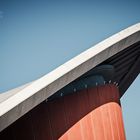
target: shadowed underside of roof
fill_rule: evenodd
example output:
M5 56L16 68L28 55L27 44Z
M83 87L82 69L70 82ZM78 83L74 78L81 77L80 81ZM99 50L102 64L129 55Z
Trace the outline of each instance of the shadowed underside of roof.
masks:
M114 81L118 83L119 88L121 96L122 96L129 87L131 84L133 82L140 72L140 42L138 42L134 44L122 51L113 56L102 63L99 65L105 64L109 64L114 66L115 70L115 74Z

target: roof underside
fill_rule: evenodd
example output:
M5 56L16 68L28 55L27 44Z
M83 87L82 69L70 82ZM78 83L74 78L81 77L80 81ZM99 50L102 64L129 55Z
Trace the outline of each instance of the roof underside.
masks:
M121 96L122 96L129 87L131 84L133 82L140 72L140 42L138 42L118 53L110 58L106 60L102 63L99 65L105 64L109 64L114 66L115 70L115 74L114 81L116 81L118 84Z

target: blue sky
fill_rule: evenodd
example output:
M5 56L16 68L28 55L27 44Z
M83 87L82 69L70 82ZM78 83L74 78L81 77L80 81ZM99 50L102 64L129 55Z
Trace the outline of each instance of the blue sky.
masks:
M0 78L0 93L10 89L21 85L36 79L46 74L52 70L78 54L90 47L110 36L129 26L140 22L140 1L138 0L124 1L120 0L116 1L86 0L58 0L60 1L48 0L45 1L41 0L0 0ZM134 139L139 140L140 138L138 131L140 129L140 125L136 123L140 121L140 111L133 108L140 106L138 99L140 98L140 94L138 94L140 90L139 83L140 85L140 79L139 76L135 82L127 92L122 99L122 104L124 113L124 117L126 128L127 139L130 140ZM133 115L135 116L135 120L133 120Z

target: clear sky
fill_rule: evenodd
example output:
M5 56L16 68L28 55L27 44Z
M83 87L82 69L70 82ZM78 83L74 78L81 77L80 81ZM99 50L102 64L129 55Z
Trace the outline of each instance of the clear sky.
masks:
M112 1L94 0L47 0L46 1L40 0L0 0L0 78L0 92L3 92L31 81L36 79L46 74L52 70L83 51L110 36L129 26L140 22L140 0L116 0ZM137 109L140 105L140 86L140 79L139 76L135 82L127 92L122 99L122 103L124 115L125 124L126 128L127 140L140 140L139 132L140 128L139 121L140 123L140 111Z

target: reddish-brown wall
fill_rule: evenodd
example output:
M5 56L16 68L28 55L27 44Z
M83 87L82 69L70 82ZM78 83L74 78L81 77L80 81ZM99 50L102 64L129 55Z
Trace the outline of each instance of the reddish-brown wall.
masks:
M95 88L86 89L61 98L46 102L44 102L39 105L2 132L0 134L0 140L59 140L116 140L125 140L125 136L123 123L120 103L119 100L119 94L118 89L113 85L109 84L104 86L99 86Z

